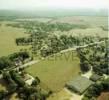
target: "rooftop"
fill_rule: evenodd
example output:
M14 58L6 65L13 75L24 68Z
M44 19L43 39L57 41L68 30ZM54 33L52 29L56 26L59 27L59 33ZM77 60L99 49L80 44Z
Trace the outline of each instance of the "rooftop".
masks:
M79 76L70 81L66 84L67 87L75 92L80 93L78 94L83 94L81 93L85 92L86 89L93 84L93 82L87 78L82 76Z

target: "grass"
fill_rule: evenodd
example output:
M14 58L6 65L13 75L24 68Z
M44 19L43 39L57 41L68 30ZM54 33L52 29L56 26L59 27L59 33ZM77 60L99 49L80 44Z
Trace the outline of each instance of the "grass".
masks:
M71 53L73 52L66 52L68 53L60 54L59 54L55 56L53 56L43 60L38 63L31 66L26 69L27 72L31 74L31 75L35 77L36 76L38 76L42 82L48 86L48 88L52 90L53 91L57 91L61 90L70 79L76 76L77 76L80 71L79 62L80 62L78 56L77 58L77 53L75 52Z
M72 96L71 94L66 91L64 90L66 89L63 89L59 92L58 92L54 95L48 96L50 97L46 99L48 100L70 100Z
M2 26L0 26L0 58L2 56L6 56L14 52L18 51L22 48L27 48L23 46L17 46L15 42L15 39L19 37L23 37L24 35L24 37L28 35L24 33L24 29L15 28L6 26L6 22L2 22ZM8 21L7 23L9 23Z

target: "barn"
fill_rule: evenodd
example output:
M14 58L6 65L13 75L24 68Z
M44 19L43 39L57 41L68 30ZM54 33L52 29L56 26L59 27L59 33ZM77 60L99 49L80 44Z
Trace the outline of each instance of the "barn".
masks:
M66 87L72 91L73 91L81 95L81 94L85 92L85 90L86 90L94 83L92 81L87 78L82 76L79 76L75 78L70 81L66 84Z

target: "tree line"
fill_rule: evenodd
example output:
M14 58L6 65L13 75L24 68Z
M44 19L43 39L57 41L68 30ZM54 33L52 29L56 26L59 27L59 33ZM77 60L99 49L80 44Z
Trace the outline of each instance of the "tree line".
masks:
M9 55L9 56L4 57L0 57L0 70L2 70L6 68L9 68L15 66L15 63L14 63L16 59L18 59L23 62L24 60L30 57L29 53L26 51L20 51L22 52L17 52Z
M104 91L105 91L109 92L109 78L105 79L104 79L99 82L94 84L89 88L88 89L85 94L83 98L81 99L84 100L96 100L97 97Z
M4 72L3 74L3 78L8 84L9 90L4 91L0 91L0 99L7 99L5 98L15 92L17 92L20 99L25 100L46 100L46 99L49 94L50 93L46 91L39 86L40 81L38 77L33 81L32 85L30 85L26 84L22 77L16 72L12 70L8 72Z

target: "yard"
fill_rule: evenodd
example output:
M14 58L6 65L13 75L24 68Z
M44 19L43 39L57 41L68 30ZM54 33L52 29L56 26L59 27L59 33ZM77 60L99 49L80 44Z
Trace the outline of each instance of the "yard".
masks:
M72 51L65 53L56 55L51 57L49 57L43 60L38 63L31 66L26 69L27 72L31 74L31 75L35 77L38 76L43 83L49 87L47 88L49 88L53 91L58 91L62 89L66 83L67 82L74 77L76 77L80 71L79 62L80 62L76 52L70 52Z
M2 25L1 27L0 25L0 58L2 56L6 56L14 52L18 51L22 48L25 48L21 46L17 46L15 43L15 39L19 37L23 37L28 35L26 34L24 34L24 29L15 28L6 26L7 23L10 23L8 22L0 22Z

